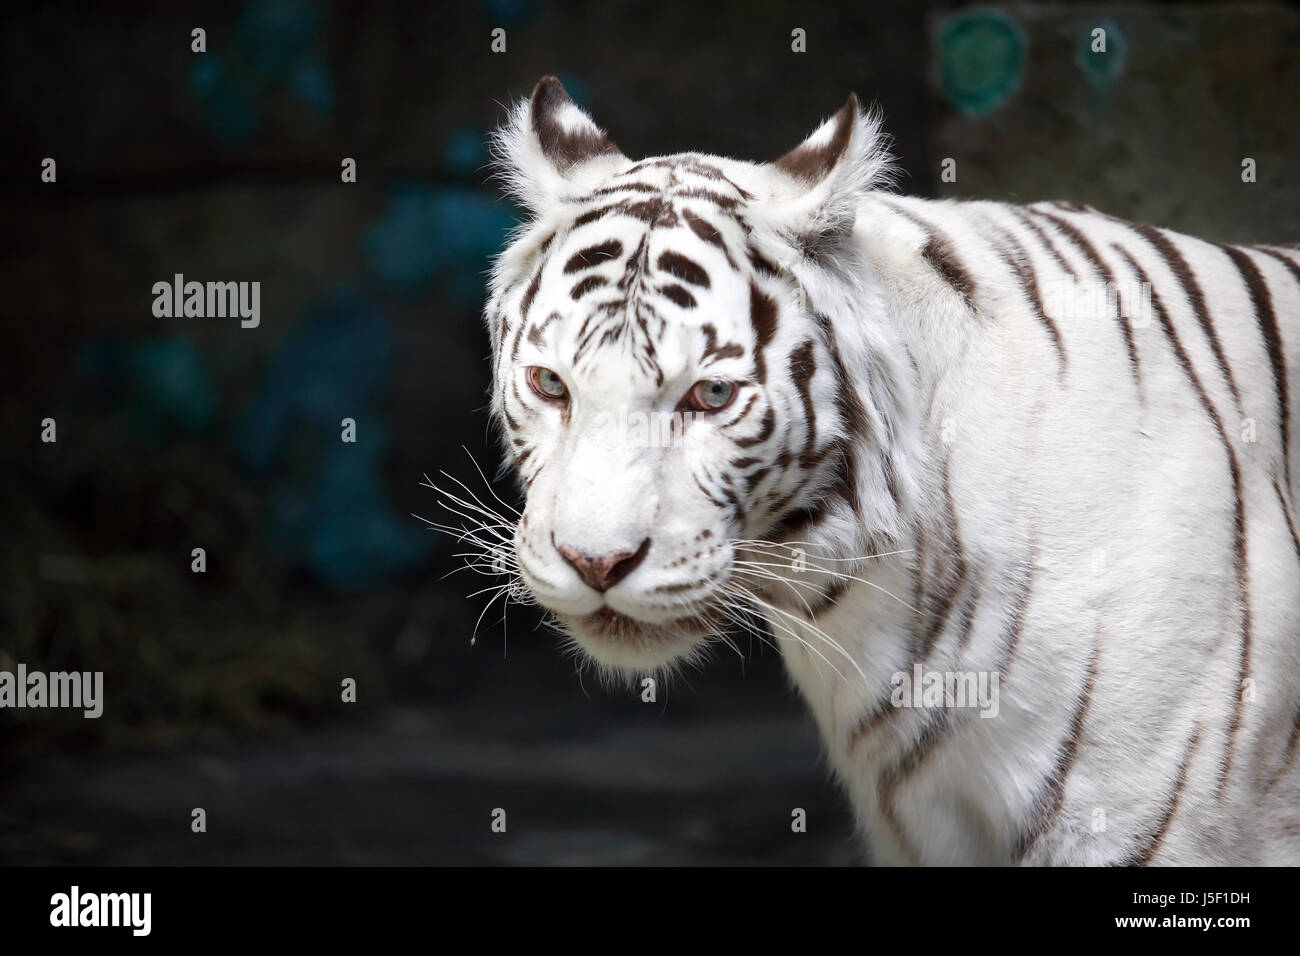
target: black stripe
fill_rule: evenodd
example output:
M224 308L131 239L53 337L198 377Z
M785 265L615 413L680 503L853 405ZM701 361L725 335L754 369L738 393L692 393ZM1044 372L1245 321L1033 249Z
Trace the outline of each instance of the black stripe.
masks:
M786 496L783 502L769 509L769 514L781 516L763 536L764 540L778 542L792 534L801 533L823 517L818 505L797 508L785 513L781 511L795 496Z
M933 718L923 727L918 739L891 764L882 771L877 782L877 798L880 812L906 854L916 863L920 862L916 852L904 831L895 806L895 796L905 781L922 766L954 729L954 708L939 708Z
M827 513L828 504L825 498L818 498L811 506L794 508L787 515L786 510L803 492L803 488L797 488L774 503L768 505L766 512L769 517L775 518L779 516L766 536L770 540L777 540L796 531L802 532L821 521Z
M751 437L733 439L735 446L742 448L748 448L766 441L771 435L775 427L775 413L773 408L769 405L766 409L757 433Z
M662 252L657 261L657 267L683 281L706 289L710 287L710 279L706 270L691 259L679 253L670 250Z
M816 419L816 412L811 395L811 380L816 370L816 361L814 353L814 343L810 340L805 340L791 352L789 363L789 374L799 394L804 410L804 419L807 429L803 452L800 459L803 466L807 467L815 448L817 432Z
M981 596L980 588L977 583L972 583L964 607L959 626L957 648L958 653L964 652L969 645L973 632L974 618Z
M749 413L758 400L758 396L757 391L753 391L750 396L747 402L735 417L730 421L723 425L719 426L720 429L725 430L734 426L744 419Z
M847 749L851 753L859 746L862 741L879 729L893 722L905 709L893 705L892 700L893 692L891 688L877 704L860 719L848 736Z
M679 307L685 309L694 309L697 303L693 295L682 285L674 283L659 288L659 292Z
M1077 700L1068 735L1058 748L1057 759L1047 783L1036 799L1031 823L1023 830L1012 851L1012 861L1018 863L1026 856L1040 838L1050 830L1064 803L1066 780L1076 759L1083 734L1084 726L1096 682L1100 644L1100 629L1089 662L1086 680Z
M564 274L571 274L601 265L605 261L618 258L622 252L622 244L618 240L612 239L607 241L584 249L574 254L566 263L563 270Z
M967 307L973 311L976 288L973 278L955 254L952 243L946 235L936 227L904 208L886 202L887 207L922 229L928 238L921 250L921 256L931 267L963 300Z
M956 718L956 708L939 708L935 717L924 726L916 741L892 764L883 770L877 782L877 795L880 812L907 853L915 859L916 855L903 831L895 806L895 795L902 785L912 775L939 749L939 745L969 719L969 711L961 711L961 723ZM1005 676L1006 666L1014 655L1023 627L1032 588L1035 566L1036 547L1031 553L1025 579L1020 588L1013 614L1002 642L1004 647L1001 671Z
M600 276L594 275L585 278L576 283L570 291L570 295L573 300L578 300L584 295L594 289L608 284L606 279Z
M697 155L686 155L657 158L642 160L626 171L625 175L633 174L649 168L663 168L686 171L705 178L730 181L725 176L720 168L704 161Z
M1248 290L1272 368L1278 411L1284 473L1286 486L1291 488L1291 476L1289 446L1290 425L1288 380L1280 331L1269 288L1263 276L1248 253L1239 248L1219 243L1239 271Z
M956 256L951 244L947 239L936 234L931 236L921 251L921 255L941 277L963 300L968 308L974 310L973 301L975 286L974 281Z
M535 346L540 348L542 345L545 331L551 322L560 318L559 312L552 312L547 318L531 327L527 335L528 340Z
M575 228L597 221L618 210L625 204L626 200L618 202L612 203L589 210L575 218L574 223Z
M1290 733L1284 749L1282 759L1277 769L1266 783L1263 789L1267 793L1288 772L1294 762L1300 740L1300 708L1297 708Z
M1078 276L1075 270L1064 257L1050 237L1032 218L1026 210L1020 207L1008 207L1026 227L1030 229L1048 253L1064 271L1077 281Z
M836 404L847 439L843 444L840 466L840 477L835 489L857 517L860 508L857 467L857 456L854 440L865 437L867 429L867 414L862 401L843 363L832 323L826 316L818 314L817 320L824 333L836 384ZM889 460L886 456L884 462L885 478L891 494L897 504L897 491Z
M780 271L776 266L763 256L754 248L750 246L748 253L751 266L757 273L770 277L776 277L780 275Z
M1294 522L1282 488L1279 482L1275 478L1274 487L1296 552L1297 559L1300 559L1300 535Z
M701 240L714 246L721 250L729 266L735 270L735 263L730 254L720 231L716 227L700 216L688 209L683 209L683 216L689 227Z
M1182 792L1185 788L1190 764L1200 738L1200 728L1198 724L1186 746L1171 793L1166 799L1164 811L1156 828L1146 839L1143 844L1118 864L1126 866L1146 866L1151 862L1159 848L1178 808Z
M1037 319L1047 332L1056 350L1058 362L1058 377L1063 384L1066 376L1067 359L1059 329L1054 321L1046 315L1041 293L1033 267L1029 263L1026 251L1016 238L1008 231L996 227L1001 232L1005 241L1012 247L1002 252L1002 257L1019 280L1023 293L1030 303ZM1121 324L1125 330L1135 377L1137 377L1136 353L1133 349L1131 334L1121 319Z
M1119 288L1114 275L1097 250L1079 230L1067 221L1049 213L1037 211L1039 215L1053 223L1054 227L1077 248L1090 263L1107 288ZM1131 371L1139 390L1141 386L1140 365L1131 328L1122 313L1117 294L1116 299L1117 305L1116 320L1121 330L1129 357Z
M943 529L950 538L947 549L941 553L936 549L936 563L941 555L945 560L942 570L942 590L938 596L937 607L931 611L929 626L920 642L918 653L922 659L928 657L944 628L965 582L969 568L964 552L955 502L951 491L949 458L943 461L941 488L945 510ZM934 588L927 588L927 605L929 593Z
M657 226L672 227L678 223L676 210L672 203L660 195L653 198L637 201L626 199L589 210L575 218L574 223L575 228L603 219L611 215L623 215L640 220L652 227Z
M760 383L765 382L766 370L764 351L774 337L778 323L778 307L775 300L760 289L757 283L751 279L750 286L750 318L755 338L754 357L756 378Z
M893 705L891 691L855 724L848 738L848 749L851 753L863 740L894 720L904 709ZM967 646L972 635L975 615L980 598L980 590L973 582L966 592L957 626L958 641L957 646L959 652ZM917 663L924 665L938 643L937 639L920 640L914 637L912 652L902 672L910 674ZM919 606L921 602L921 570L926 561L921 555L921 541L918 536L917 549L917 586L912 603ZM961 575L965 576L965 559Z
M705 345L701 355L701 363L709 363L721 359L739 357L744 355L744 348L739 343L729 342L719 345L717 329L712 323L706 322L700 324L700 329L705 337Z
M743 526L746 520L746 514L735 488L736 475L729 473L723 486L723 491L725 499L732 509L737 524Z
M1152 306L1157 318L1168 337L1176 355L1203 407L1219 435L1227 457L1234 496L1234 563L1242 615L1242 633L1237 680L1231 692L1233 706L1219 779L1218 798L1222 799L1233 760L1237 734L1241 721L1244 697L1240 689L1249 672L1252 644L1252 616L1249 591L1249 569L1246 538L1246 523L1240 467L1224 426L1179 340L1159 295L1152 286ZM1122 247L1114 243L1112 247L1123 257L1143 282L1151 282L1145 272Z
M522 297L520 306L521 320L525 319L533 301L539 289L542 276L542 268L540 265L532 277Z
M765 466L744 476L745 488L747 494L752 496L759 483L769 475L772 470L770 466Z
M811 604L806 599L802 601L811 619L815 621L821 615L838 605L838 601L849 588L850 582L840 577L824 587L823 591L814 598Z
M661 187L636 181L626 182L600 188L593 191L591 195L603 196L628 191L634 191L646 193L657 193L662 191Z
M693 474L692 477L696 485L710 502L720 509L725 509L727 506L727 502L718 500L700 480L698 476Z
M1160 254L1185 291L1195 316L1206 337L1239 411L1241 410L1241 397L1209 314L1202 291L1189 265L1173 243L1160 229L1147 225L1113 220L1127 226L1148 240Z
M1300 265L1283 251L1275 247L1263 246L1250 246L1256 251L1268 255L1284 265L1294 278L1300 284ZM1291 255L1300 255L1292 250Z
M1006 632L1002 640L1002 649L997 670L1004 681L1017 652L1023 632L1026 617L1036 579L1038 550L1036 542L1030 548L1023 580L1019 586Z
M677 189L673 194L674 198L698 199L712 203L721 209L729 211L735 208L740 201L736 198L723 195L711 190L700 188Z

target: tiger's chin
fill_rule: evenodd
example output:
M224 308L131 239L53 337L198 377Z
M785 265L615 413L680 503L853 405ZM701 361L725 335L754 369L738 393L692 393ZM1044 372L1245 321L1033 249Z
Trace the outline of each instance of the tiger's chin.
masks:
M616 611L607 606L583 616L558 616L572 642L590 659L603 669L628 676L659 670L695 657L709 637L721 630L716 616L708 612L664 622L646 622Z

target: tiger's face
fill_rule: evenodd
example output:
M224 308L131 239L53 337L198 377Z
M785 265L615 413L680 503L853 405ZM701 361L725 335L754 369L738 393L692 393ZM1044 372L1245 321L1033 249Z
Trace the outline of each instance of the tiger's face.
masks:
M619 174L596 203L627 204L614 212L570 225L542 258L520 302L520 316L499 373L506 433L527 486L526 505L516 533L517 568L534 597L563 621L580 646L602 663L621 668L650 668L689 651L695 641L722 626L717 610L732 572L733 540L744 535L758 489L744 479L775 468L783 445L768 440L802 387L781 369L769 376L764 356L774 337L780 305L728 251L744 247L736 220L701 199L674 208L669 198L646 199L624 185L682 177L679 169L668 167ZM647 204L629 215L631 203Z
M809 253L781 243L778 229L763 221L773 192L764 175L799 197L837 167L864 121L853 102L774 169L688 153L633 163L548 78L500 137L513 187L538 217L498 262L487 314L494 347L493 405L510 455L526 490L526 503L514 532L514 562L525 586L591 658L614 671L643 672L687 656L728 625L742 596L754 597L773 576L762 564L778 560L762 543L827 497L856 498L855 452L848 436L866 415L826 321L815 315L799 285L773 259Z

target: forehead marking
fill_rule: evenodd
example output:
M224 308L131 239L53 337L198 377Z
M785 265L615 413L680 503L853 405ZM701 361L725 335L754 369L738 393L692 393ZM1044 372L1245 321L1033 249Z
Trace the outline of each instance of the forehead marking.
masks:
M574 285L570 292L571 298L576 301L580 299L590 291L608 284L608 280L601 276L593 275L585 278Z
M623 249L621 242L616 239L611 239L604 242L586 248L574 254L566 263L563 269L564 274L571 274L595 267L603 262L620 257Z
M686 256L671 250L665 250L659 257L656 264L659 269L666 272L680 280L706 289L710 287L710 278L707 271L693 260Z
M729 268L737 268L720 228L700 214L681 205L682 200L711 203L716 212L748 231L737 207L752 196L729 179L721 168L692 155L641 161L589 196L597 203L574 218L572 230L613 217L624 217L644 223L646 228L635 249L630 252L620 277L585 276L568 290L574 302L606 288L618 295L594 298L577 336L572 362L575 367L604 345L626 341L639 368L661 385L664 377L656 357L656 346L668 326L652 301L655 295L685 310L697 307L697 299L687 285L708 290L713 285L708 270L690 257L674 250L664 250L653 264L674 280L654 285L650 282L649 232L657 228L671 229L684 225L701 241L720 250ZM564 263L563 274L576 274L622 256L625 245L613 238L581 249ZM706 342L705 358L716 359L744 354L743 347L735 343L717 344L716 329ZM538 343L545 325L530 331L529 340ZM657 184L644 181L647 177L660 180Z

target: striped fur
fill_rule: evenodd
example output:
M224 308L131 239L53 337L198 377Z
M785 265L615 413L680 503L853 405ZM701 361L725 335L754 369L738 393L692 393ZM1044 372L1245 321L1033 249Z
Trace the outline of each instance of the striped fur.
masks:
M1300 863L1300 518L1297 514L1295 397L1300 379L1300 252L1295 247L1218 245L1066 203L934 202L882 191L889 169L876 120L851 101L790 154L768 165L689 153L632 162L548 79L516 110L496 141L505 180L533 217L496 262L486 314L494 351L493 411L528 497L513 540L522 581L593 661L633 675L694 656L726 622L736 593L759 601L853 803L873 859L884 863L1087 864ZM923 672L997 676L997 715L940 703L898 707L899 677ZM677 445L658 447L618 425L630 413L680 411L695 382L734 382L731 404L683 423ZM528 377L536 367L553 370L568 387L563 401L537 394ZM565 553L624 570L603 592Z

